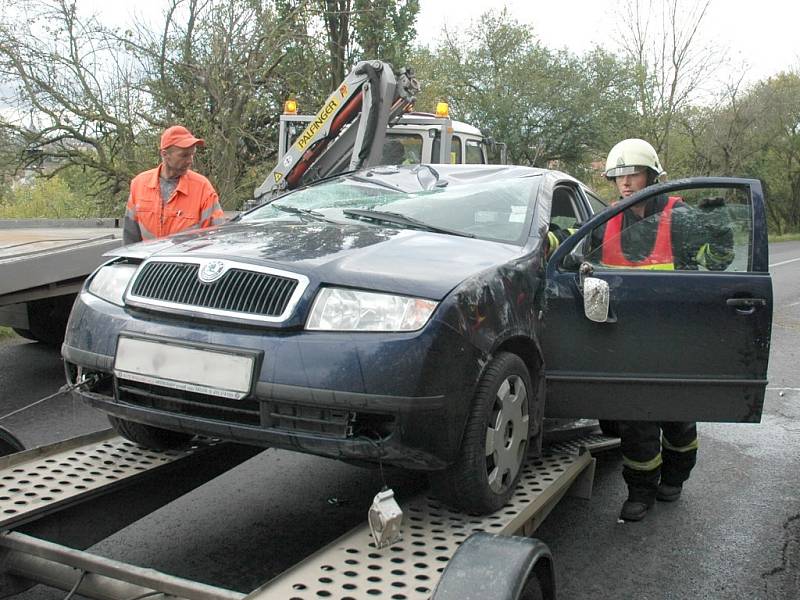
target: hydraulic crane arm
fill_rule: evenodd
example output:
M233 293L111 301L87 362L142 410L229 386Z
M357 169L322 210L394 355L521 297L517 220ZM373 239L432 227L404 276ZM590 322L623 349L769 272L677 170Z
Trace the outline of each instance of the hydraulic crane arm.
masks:
M345 169L351 170L380 163L387 125L395 121L413 105L419 86L411 71L407 69L396 77L390 64L379 61L365 61L358 63L326 101L304 130L294 141L262 184L255 190L254 197L265 199Z

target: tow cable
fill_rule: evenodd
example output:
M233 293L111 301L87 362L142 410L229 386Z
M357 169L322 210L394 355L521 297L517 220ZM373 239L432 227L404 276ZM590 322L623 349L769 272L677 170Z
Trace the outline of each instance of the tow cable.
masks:
M97 383L101 378L97 375L93 374L73 384L65 384L59 388L57 392L56 392L13 411L0 417L0 421L4 420L58 396L64 393L70 392L83 386Z

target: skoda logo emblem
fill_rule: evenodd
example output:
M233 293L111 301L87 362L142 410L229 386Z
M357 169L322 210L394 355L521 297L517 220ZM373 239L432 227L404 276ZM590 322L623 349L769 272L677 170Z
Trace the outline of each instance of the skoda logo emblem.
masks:
M198 272L198 277L202 282L209 283L219 279L225 271L225 263L221 260L212 260L202 264Z

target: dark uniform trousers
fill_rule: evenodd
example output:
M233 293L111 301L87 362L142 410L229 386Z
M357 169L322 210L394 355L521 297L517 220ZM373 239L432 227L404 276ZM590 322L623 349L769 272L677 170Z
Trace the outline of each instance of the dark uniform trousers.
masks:
M623 458L623 476L629 488L629 499L650 504L654 501L659 482L669 485L679 486L689 478L690 473L696 462L698 444L696 423L680 422L655 422L621 421L619 425Z

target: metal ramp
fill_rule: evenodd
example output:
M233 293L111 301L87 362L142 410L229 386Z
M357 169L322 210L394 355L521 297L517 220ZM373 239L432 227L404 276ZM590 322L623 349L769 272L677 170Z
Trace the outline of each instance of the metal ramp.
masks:
M143 449L116 435L111 429L46 447L32 449L0 458L0 530L30 521L43 514L55 511L67 504L82 501L101 490L107 492L110 487L134 483L135 478L208 448L213 444L199 444L180 451L157 452Z
M453 511L427 495L419 496L401 505L404 514L402 540L388 548L376 549L368 525L356 528L247 596L247 600L307 600L323 598L336 598L342 600L365 600L378 597L407 600L424 600L430 597L447 563L461 543L475 532L486 532L507 535L521 534L528 535L538 526L570 487L594 461L587 452L579 455L559 454L533 459L526 465L520 485L511 502L499 511L487 516L473 516Z
M155 452L137 447L109 430L0 458L0 599L22 591L38 582L93 598L124 599L161 592L178 599L306 600L324 598L352 600L380 597L402 600L429 599L450 558L464 540L475 532L530 536L565 494L590 497L595 461L590 452L617 446L618 440L594 434L546 448L542 456L528 460L517 492L503 509L488 516L475 516L453 511L425 493L403 503L402 541L377 550L366 522L247 595L99 557L82 551L110 534L256 454L260 449L228 445L214 440L203 440L183 451ZM107 512L125 513L87 528L87 521Z

